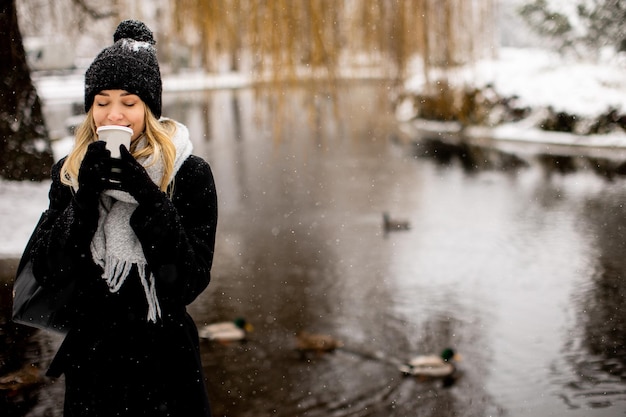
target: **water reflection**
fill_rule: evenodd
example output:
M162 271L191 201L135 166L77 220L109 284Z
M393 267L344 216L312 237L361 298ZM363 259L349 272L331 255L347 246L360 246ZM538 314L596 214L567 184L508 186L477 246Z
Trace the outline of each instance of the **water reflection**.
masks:
M391 150L387 139L389 116L362 89L349 92L350 100L342 118L350 121L340 126L333 126L330 106L313 108L329 123L320 126L324 131L307 129L310 109L296 104L306 101L296 97L291 107L300 109L300 119L285 118L279 130L284 134L278 142L269 134L276 131L267 123L258 127L260 134L245 134L234 142L230 126L225 133L212 130L208 156L222 185L220 232L224 241L212 293L193 307L212 314L206 306L229 303L228 317L242 315L255 324L255 330L246 346L207 346L206 359L217 413L240 415L276 412L280 415L366 415L404 413L416 406L415 397L436 415L446 415L457 407L458 398L440 391L440 382L417 384L415 380L404 378L390 362L369 359L368 354L380 352L387 359L404 358L422 349L439 351L467 322L448 312L425 318L423 323L416 317L406 317L394 309L396 280L389 268L395 254L393 238L385 239L382 232L382 212L386 209L398 210L407 193L395 177L395 171L412 172L414 162L411 156L399 154L399 166L384 164ZM333 334L344 341L351 350L302 362L294 349L294 333L301 328ZM255 126L253 108L241 108L245 126ZM218 97L210 107L222 111L229 108L227 96L222 103ZM475 373L467 377L468 385L481 386ZM471 398L489 397L479 387Z
M594 246L596 253L596 262L588 284L581 287L575 296L581 307L576 316L576 326L572 331L572 337L565 351L577 377L568 383L569 392L566 398L571 407L586 407L596 409L614 407L616 400L626 401L626 387L618 385L626 380L626 290L626 260L623 255L626 248L626 217L624 211L622 195L611 193L602 193L587 201L584 207L585 223L594 239Z
M46 415L58 415L62 402L62 381L55 383L44 376L45 371L59 342L57 337L40 332L27 327L15 324L9 320L10 314L12 292L9 285L0 285L0 408L3 416L12 417L31 415L35 416Z
M625 410L624 351L624 269L621 206L626 193L618 181L609 182L587 172L547 176L541 167L517 167L514 158L502 158L497 165L474 166L470 171L452 158L435 162L428 158L416 158L414 148L392 140L391 115L379 98L386 93L385 87L351 85L342 90L336 102L321 92L293 89L279 101L275 96L259 97L251 90L204 92L166 95L164 113L189 125L196 152L212 163L221 203L213 284L189 309L199 324L245 317L256 327L246 344L221 345L202 342L202 353L215 415L247 416L403 416L408 415L511 416L560 415L571 417L615 415ZM461 377L452 387L443 388L441 382L402 377L394 363L418 353L437 352L450 345L462 354ZM331 334L344 341L347 349L302 361L295 351L294 334L300 329ZM384 235L382 227L382 212L411 220L412 230ZM45 415L59 415L47 386L33 416L44 415L41 404L48 404ZM281 119L271 114L268 109L280 105L285 111Z
M38 362L37 357L39 352L33 348L33 343L24 343L33 332L21 326L15 325L8 320L11 303L11 292L9 286L0 285L0 306L1 310L0 319L0 367L0 405L12 415L23 415L37 400L36 384L20 387L18 383L20 370L27 369L30 365ZM25 344L28 348L24 349Z

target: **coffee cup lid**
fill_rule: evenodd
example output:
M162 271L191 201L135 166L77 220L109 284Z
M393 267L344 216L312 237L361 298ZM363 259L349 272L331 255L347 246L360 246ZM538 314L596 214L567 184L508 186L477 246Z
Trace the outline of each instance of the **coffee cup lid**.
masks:
M134 131L130 128L125 126L113 125L108 125L106 126L101 126L97 128L97 133L99 133L102 131L115 130L119 130L124 131L132 135Z

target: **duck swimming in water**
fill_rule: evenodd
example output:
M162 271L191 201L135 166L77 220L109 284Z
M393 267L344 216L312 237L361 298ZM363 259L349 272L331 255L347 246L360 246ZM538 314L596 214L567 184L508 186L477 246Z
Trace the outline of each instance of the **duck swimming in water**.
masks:
M390 217L389 213L385 212L383 214L383 230L386 232L394 231L409 230L410 226L409 222L405 220L395 220Z
M460 359L453 349L449 348L445 348L440 355L433 354L429 355L422 355L416 356L404 363L398 366L399 370L405 375L435 378L443 378L448 377L455 373L456 369L455 362Z
M301 357L305 357L309 353L314 353L319 355L324 353L331 352L343 346L342 342L332 336L324 334L312 333L304 331L299 331L296 335L296 350L300 353Z
M245 341L247 338L247 334L253 330L252 325L242 318L238 318L230 322L223 322L213 323L202 327L198 329L199 337L201 338L224 343L239 341Z

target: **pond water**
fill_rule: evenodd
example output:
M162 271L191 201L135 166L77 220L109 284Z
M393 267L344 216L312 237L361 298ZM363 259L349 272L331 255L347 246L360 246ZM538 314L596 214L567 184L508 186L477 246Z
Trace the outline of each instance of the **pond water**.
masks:
M512 171L468 171L455 162L445 164L415 156L412 147L396 140L390 111L382 98L387 90L373 85L350 85L341 90L337 108L327 93L302 90L257 97L247 89L165 95L165 114L187 124L194 137L196 153L206 158L213 168L220 198L220 218L212 284L188 309L199 325L243 316L255 326L247 343L224 345L203 341L202 354L215 416L569 416L622 416L626 414L626 249L625 182L607 180L588 172L552 176L536 165ZM437 353L450 345L460 354L459 377L451 386L401 375L394 363L419 353ZM336 336L345 346L331 354L300 357L295 351L295 333L302 329ZM62 380L39 389L20 416L58 416L62 401ZM48 361L59 338L37 332L22 343L30 348L12 352L28 359L37 354ZM384 233L381 213L410 221L410 230Z

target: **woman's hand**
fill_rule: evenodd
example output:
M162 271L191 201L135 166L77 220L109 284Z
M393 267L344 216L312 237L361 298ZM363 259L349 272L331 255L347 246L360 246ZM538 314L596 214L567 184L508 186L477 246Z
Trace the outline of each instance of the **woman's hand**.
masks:
M120 165L121 170L120 177L120 188L128 192L136 199L139 204L157 204L162 199L164 195L156 184L152 180L145 169L130 153L124 145L120 145L120 149L121 161Z
M79 187L75 195L75 200L79 207L83 209L96 206L101 192L108 187L109 180L111 169L111 162L110 151L105 148L106 144L102 141L96 141L88 145L87 151L80 166L78 176L78 183Z

